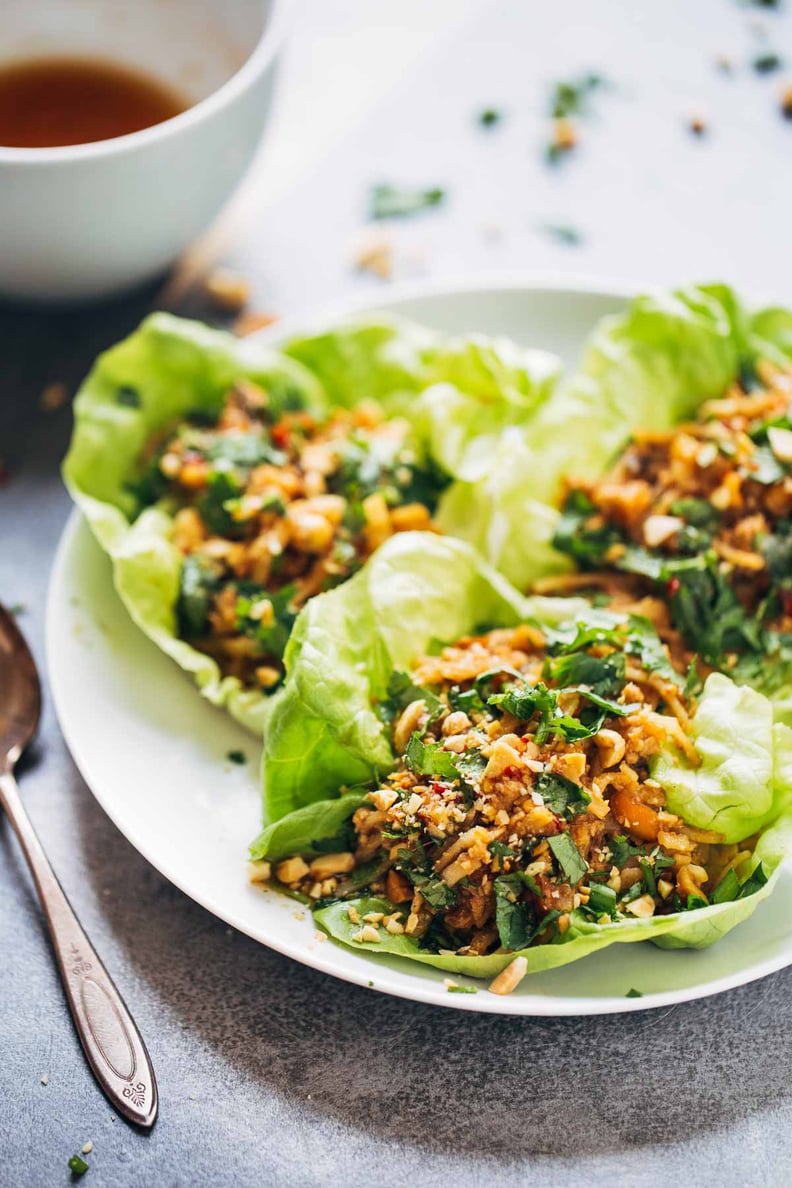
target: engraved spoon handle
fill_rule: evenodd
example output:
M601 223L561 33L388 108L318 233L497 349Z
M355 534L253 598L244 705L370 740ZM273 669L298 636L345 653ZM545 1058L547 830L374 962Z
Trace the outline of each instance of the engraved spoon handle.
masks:
M122 998L83 930L51 867L22 804L16 782L12 772L0 770L0 800L16 833L37 887L73 1019L87 1059L102 1089L119 1112L130 1121L149 1128L156 1118L158 1099L155 1075L144 1043Z

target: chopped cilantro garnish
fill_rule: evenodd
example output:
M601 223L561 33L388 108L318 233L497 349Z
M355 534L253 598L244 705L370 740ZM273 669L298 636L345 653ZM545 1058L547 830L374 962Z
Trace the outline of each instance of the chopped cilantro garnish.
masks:
M297 587L292 583L272 593L252 584L238 583L239 596L236 605L236 621L238 630L243 634L257 641L263 653L279 659L283 655L297 612L292 603ZM270 604L271 612L265 616L258 617L254 610L263 599Z
M480 111L477 118L480 125L485 128L490 128L500 123L503 117L502 112L494 108L486 108Z
M550 99L550 114L555 119L567 118L571 116L585 114L591 94L604 85L604 79L600 74L590 73L576 80L558 82L554 85Z
M580 231L573 226L564 224L545 223L540 225L539 229L557 242L566 246L577 246L581 244L583 237Z
M764 74L775 72L784 66L784 61L779 54L772 52L766 52L758 55L754 58L752 64L754 69L757 73Z
M642 998L644 993L634 988L631 988L624 997L629 998Z
M460 690L458 686L454 686L449 689L448 696L449 703L452 709L463 711L469 714L473 712L479 712L485 710L485 705L478 691L474 688L464 691Z
M627 836L620 835L609 838L607 843L615 864L619 869L623 868L629 857L644 855L644 849L631 845L626 837Z
M207 449L207 457L213 463L222 465L218 469L229 468L249 470L258 465L266 462L275 465L284 465L287 459L284 453L272 447L263 429L248 431L226 432L216 435Z
M648 673L656 672L677 685L681 685L681 679L671 664L667 651L650 620L636 615L630 615L628 622L628 634L625 641L625 652L638 657Z
M549 689L542 681L532 686L528 684L520 677L521 684L513 686L498 694L494 694L487 699L487 705L497 707L525 721L529 721L534 715L540 716L535 732L535 741L540 744L552 733L569 741L591 737L601 728L608 715L626 716L636 711L637 704L621 704L606 698L581 685L573 685L562 691L569 693L576 693L591 702L597 709L586 708L576 717L564 713L559 706L559 692Z
M225 470L216 470L210 474L206 490L197 502L197 508L208 530L213 534L230 538L236 538L244 534L245 528L244 524L234 520L226 504L231 501L238 499L242 492L242 488L232 473Z
M495 879L493 884L496 900L496 925L501 942L505 948L516 950L526 948L537 933L537 927L533 922L533 911L530 904L520 898L526 886L526 878L521 872L512 874L502 875Z
M415 685L406 673L394 671L389 679L386 698L380 702L377 708L380 718L386 722L392 722L408 705L417 700L424 700L431 721L443 710L443 702L433 693L424 687Z
M431 188L425 189L393 186L389 184L379 184L372 187L370 195L370 217L375 220L410 217L424 210L438 205L444 201L446 194L442 188Z
M536 783L536 791L541 795L545 805L555 814L562 816L582 810L590 800L589 794L579 785L557 773L551 772L543 772L538 775Z
M710 502L704 499L692 498L683 498L675 501L671 504L670 513L675 516L684 519L686 523L696 528L713 532L719 525L721 516L719 510Z
M459 777L454 755L450 752L446 751L437 743L424 743L419 734L414 732L409 741L405 754L405 761L409 769L419 775L433 776L439 779L453 781Z
M515 850L508 845L499 841L492 841L488 843L488 851L493 857L502 858L510 858L515 857Z
M221 570L217 563L198 554L190 554L184 558L180 578L180 586L177 609L181 632L188 638L199 637L206 633L213 596L219 588Z
M238 765L244 765L247 761L247 757L244 751L240 750L231 750L226 753L227 760L232 763Z
M461 753L452 756L455 768L461 778L468 783L474 783L481 777L487 765L487 758L474 746Z
M625 679L625 656L620 650L601 657L593 656L583 650L548 660L545 666L545 676L562 686L577 685L586 686L595 693L606 697L619 695L624 685Z
M766 563L769 576L774 581L780 583L788 583L792 577L792 533L787 522L783 522L786 529L785 533L769 534L763 537L759 544L759 549Z
M585 874L588 869L587 864L577 848L571 834L565 832L548 838L548 844L554 855L565 877L573 884L577 883Z

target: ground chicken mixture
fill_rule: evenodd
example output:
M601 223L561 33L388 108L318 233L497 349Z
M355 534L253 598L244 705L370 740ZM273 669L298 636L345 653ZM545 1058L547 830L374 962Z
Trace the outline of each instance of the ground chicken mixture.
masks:
M300 410L271 415L266 391L249 382L239 382L229 391L219 417L208 422L204 416L187 419L150 442L145 453L145 473L139 488L144 504L167 498L174 510L174 543L184 556L178 610L180 634L198 649L214 657L224 675L238 677L246 686L270 691L282 680L282 655L296 614L309 597L343 582L390 535L407 530L435 530L432 516L446 479L415 453L406 420L385 419L376 405L364 404L352 411L337 411L323 422Z
M658 592L663 601L651 600L646 606L682 666L696 653L706 666L720 668L748 679L766 665L767 656L781 652L786 660L792 656L792 373L760 364L757 388L737 386L723 398L704 405L696 422L679 425L669 432L638 431L609 474L594 483L570 482L554 544L586 571L598 571L596 575L578 574L541 583L543 593L596 587L622 604ZM625 576L614 582L613 571Z
M412 937L423 948L466 955L508 951L560 940L574 924L650 918L748 895L765 881L761 866L742 886L736 872L751 854L753 842L726 846L718 833L691 827L666 807L663 789L650 775L649 761L666 744L674 744L689 762L699 762L689 734L693 700L682 691L667 652L647 621L634 619L620 626L582 626L552 632L527 625L468 638L419 660L411 674L395 674L380 712L390 727L399 765L354 814L346 846L312 857L292 857L265 869L265 875L318 903L376 894L389 902L389 910L361 916L353 901L347 906L356 941L378 944L384 932Z

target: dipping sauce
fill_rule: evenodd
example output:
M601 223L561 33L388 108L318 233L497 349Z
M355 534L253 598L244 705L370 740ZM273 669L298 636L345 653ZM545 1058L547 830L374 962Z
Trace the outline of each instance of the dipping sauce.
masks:
M40 148L82 144L118 137L155 125L186 110L190 103L155 77L109 60L73 57L48 57L15 62L0 67L0 146Z

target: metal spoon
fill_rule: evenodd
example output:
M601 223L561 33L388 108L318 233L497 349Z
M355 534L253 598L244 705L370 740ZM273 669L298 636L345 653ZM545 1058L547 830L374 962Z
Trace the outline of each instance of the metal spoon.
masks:
M23 637L9 613L0 604L0 801L15 831L37 887L73 1019L88 1062L105 1094L124 1117L142 1127L152 1127L157 1114L158 1098L155 1075L145 1045L126 1006L77 919L53 871L23 807L13 773L15 765L37 730L41 707L41 690L35 663Z

